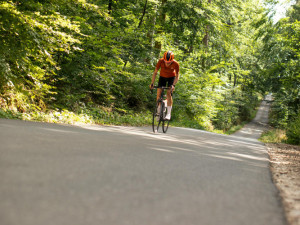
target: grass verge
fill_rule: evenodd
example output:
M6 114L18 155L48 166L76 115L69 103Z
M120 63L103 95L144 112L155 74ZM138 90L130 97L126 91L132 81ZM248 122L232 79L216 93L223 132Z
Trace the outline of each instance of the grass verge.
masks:
M150 111L146 112L139 112L137 113L133 111L118 110L112 111L111 109L101 108L91 108L89 109L85 109L78 113L76 113L66 110L49 110L45 112L36 111L21 113L16 110L0 109L0 118L15 119L52 123L73 124L91 124L108 125L143 126L152 126L152 114ZM172 116L173 120L170 122L170 126L184 127L205 130L211 131L216 133L227 134L231 134L240 129L247 123L245 122L239 125L233 127L227 131L218 130L214 130L212 126L209 126L210 122L208 121L200 123L186 116L181 115L175 112Z
M96 109L92 109L86 110L80 113L76 113L65 110L57 111L37 112L37 111L25 113L21 113L16 111L10 110L6 110L0 109L0 118L14 119L18 119L30 121L35 121L53 123L76 124L81 123L90 124L113 125L119 125L142 126L151 124L152 118L151 114L137 113L129 112L123 113L117 112L110 112L103 110Z
M286 143L287 138L286 133L286 131L281 129L273 129L273 128L271 129L266 131L262 133L262 134L259 140L265 143Z

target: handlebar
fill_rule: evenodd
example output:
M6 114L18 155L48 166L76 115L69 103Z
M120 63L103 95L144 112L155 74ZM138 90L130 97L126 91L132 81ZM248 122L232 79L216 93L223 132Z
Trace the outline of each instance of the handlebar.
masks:
M151 92L153 95L153 89L156 89L161 88L163 90L167 90L172 88L170 87L166 87L162 86L164 87L153 86L152 90L151 88ZM173 95L173 91L171 89L171 95Z
M160 88L164 90L172 88L170 87L163 87L153 86L153 90L154 89Z

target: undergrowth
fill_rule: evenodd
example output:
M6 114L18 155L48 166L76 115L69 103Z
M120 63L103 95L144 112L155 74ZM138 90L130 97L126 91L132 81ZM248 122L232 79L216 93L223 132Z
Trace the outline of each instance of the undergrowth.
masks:
M259 140L265 143L286 143L287 140L286 131L281 129L276 129L272 128L272 129L265 131L261 136Z
M122 125L139 126L150 125L152 120L152 114L134 113L130 112L125 114L125 113L112 112L98 111L94 109L90 110L85 110L85 112L77 113L71 112L67 110L42 112L36 112L22 113L12 110L6 110L0 109L0 118L15 119L53 123L77 124L82 123L89 124L112 125Z
M32 109L22 113L18 111L16 107L11 107L14 109L4 108L6 109L0 108L0 118L16 119L53 123L76 124L88 124L111 125L141 126L152 126L152 111L143 111L137 112L133 110L125 110L125 109L98 107L82 108L77 112L73 112L66 109L61 110L57 109L47 110L41 111ZM247 122L246 122L230 127L230 129L219 130L215 128L209 118L199 116L197 120L189 116L181 110L176 108L172 112L172 119L169 126L185 127L199 129L229 135L242 128ZM254 113L251 117L255 117Z

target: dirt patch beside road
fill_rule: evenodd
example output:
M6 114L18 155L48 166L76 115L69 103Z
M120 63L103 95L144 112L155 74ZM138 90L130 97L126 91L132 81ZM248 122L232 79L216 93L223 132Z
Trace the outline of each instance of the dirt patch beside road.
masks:
M270 158L270 164L274 182L280 192L285 210L287 219L290 225L300 225L300 146L296 146L284 144L266 144Z

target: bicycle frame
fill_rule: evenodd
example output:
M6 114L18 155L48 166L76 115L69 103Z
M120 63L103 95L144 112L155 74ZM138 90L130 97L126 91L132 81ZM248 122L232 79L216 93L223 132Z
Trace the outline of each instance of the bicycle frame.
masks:
M159 128L161 122L162 124L162 129L164 133L166 133L168 129L169 124L169 120L165 120L167 106L167 102L168 101L164 100L165 92L163 91L170 89L170 87L161 87L162 90L161 95L160 95L158 100L157 100L155 109L153 113L153 120L152 124L153 132L158 132ZM155 86L152 88L161 88L156 86ZM158 113L157 108L158 110L160 105L160 109ZM154 92L151 89L152 93ZM171 94L172 96L172 91Z

